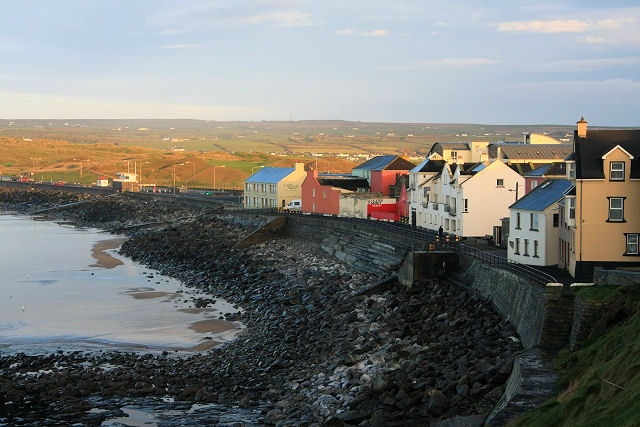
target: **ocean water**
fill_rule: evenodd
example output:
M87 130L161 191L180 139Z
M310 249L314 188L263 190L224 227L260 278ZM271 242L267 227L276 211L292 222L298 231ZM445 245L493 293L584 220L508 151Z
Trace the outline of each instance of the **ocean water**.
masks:
M191 292L178 281L160 274L117 254L117 249L125 237L104 233L94 229L78 229L70 225L50 222L17 215L0 215L0 350L7 352L41 353L60 349L71 350L119 349L124 350L173 350L196 351L229 341L243 328L239 323L219 320L220 314L239 311L221 299L206 309L194 309L192 299L203 295Z

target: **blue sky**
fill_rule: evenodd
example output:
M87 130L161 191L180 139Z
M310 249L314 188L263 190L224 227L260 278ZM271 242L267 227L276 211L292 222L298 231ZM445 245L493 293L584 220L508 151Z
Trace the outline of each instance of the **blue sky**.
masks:
M0 118L196 118L214 120L273 120L332 119L405 122L454 122L508 124L573 124L583 115L593 125L638 126L640 119L640 5L631 1L522 1L334 0L68 1L2 1L0 19Z

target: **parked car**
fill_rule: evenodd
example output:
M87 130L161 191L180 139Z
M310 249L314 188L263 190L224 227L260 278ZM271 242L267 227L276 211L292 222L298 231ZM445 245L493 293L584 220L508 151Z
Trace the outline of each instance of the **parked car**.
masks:
M61 185L59 186L64 185L67 183L60 181L56 182L55 181L54 185Z

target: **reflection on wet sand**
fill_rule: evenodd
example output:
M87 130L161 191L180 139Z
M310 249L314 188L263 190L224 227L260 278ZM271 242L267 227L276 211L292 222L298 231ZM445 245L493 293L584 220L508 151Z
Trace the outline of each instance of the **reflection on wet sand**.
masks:
M206 319L208 320L203 320L192 323L189 328L199 333L219 333L227 331L236 328L235 323L226 320L218 319Z
M167 302L173 299L182 295L181 293L173 293L160 291L156 291L154 288L148 287L142 287L138 288L130 288L120 294L129 295L136 299L149 299L166 297L168 298Z
M113 257L105 251L120 248L122 243L126 241L126 238L115 238L113 239L102 240L95 243L91 250L91 256L96 260L95 264L90 265L90 267L97 267L109 269L123 264L123 262Z

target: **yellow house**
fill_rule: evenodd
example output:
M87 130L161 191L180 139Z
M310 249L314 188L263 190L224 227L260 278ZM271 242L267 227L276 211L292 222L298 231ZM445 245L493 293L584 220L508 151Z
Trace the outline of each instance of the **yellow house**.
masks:
M244 208L267 208L284 207L290 202L294 200L301 200L302 196L302 184L306 176L303 163L296 163L293 168L273 167L265 167L259 170L244 181Z
M578 128L574 135L574 154L567 159L567 178L575 182L575 193L565 197L565 217L570 233L568 264L570 274L580 280L592 280L594 267L612 268L631 267L640 267L640 258L638 237L640 233L640 130L591 130L587 133L587 122L582 119L578 124Z

